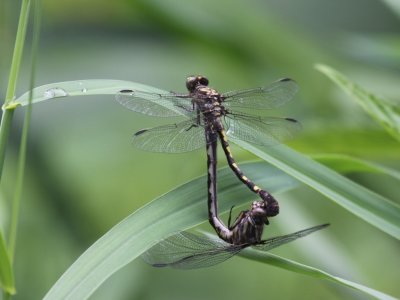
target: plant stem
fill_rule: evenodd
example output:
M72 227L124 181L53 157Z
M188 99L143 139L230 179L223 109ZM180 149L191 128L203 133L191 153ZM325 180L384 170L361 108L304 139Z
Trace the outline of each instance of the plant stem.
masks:
M39 40L41 19L40 10L40 0L35 0L34 5L33 39L32 43L31 60L31 70L29 94L28 105L26 110L22 132L18 161L18 165L16 183L15 191L14 195L9 236L9 255L11 263L12 264L14 260L17 232L17 228L19 217L20 206L24 175L26 158L28 135L32 111L32 102L33 90L35 81L36 63L37 52Z
M11 128L14 111L15 107L4 108L12 101L15 95L16 88L24 46L31 2L30 0L22 0L21 8L15 44L12 59L6 95L3 106L3 112L0 125L0 182L2 175L8 139ZM3 299L10 299L11 295L7 292L3 290ZM12 258L10 258L10 263L12 262ZM14 203L14 206L19 206ZM16 222L12 220L11 223ZM13 225L9 226L13 228ZM13 254L9 255L13 257Z
M3 107L13 100L15 93L18 76L24 45L28 20L29 16L30 0L23 0L22 2L15 44L13 54L5 100ZM14 108L9 108L7 109L3 109L3 113L0 126L0 181L2 173L4 164L6 146L7 144L12 121Z
M0 179L1 181L1 177L4 163L6 146L8 141L9 133L10 133L14 109L7 109L3 111L3 113L0 125Z
M7 105L13 98L15 94L16 87L22 56L26 34L26 32L29 16L29 11L31 0L23 0L22 2L19 20L15 43L10 71L8 85L4 105Z

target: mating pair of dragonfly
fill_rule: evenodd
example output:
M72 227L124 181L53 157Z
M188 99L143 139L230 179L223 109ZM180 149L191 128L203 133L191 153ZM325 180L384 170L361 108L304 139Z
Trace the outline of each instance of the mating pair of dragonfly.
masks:
M186 119L178 123L141 130L134 134L133 145L145 151L175 153L190 151L206 146L207 154L208 186L208 207L209 221L220 239L214 239L186 232L180 232L161 241L143 254L144 260L154 266L159 267L167 266L186 269L212 266L229 258L250 246L266 251L292 241L328 226L324 224L286 235L263 240L262 235L265 225L269 224L268 218L275 216L280 212L277 200L265 190L259 187L243 174L233 157L229 144L229 139L239 139L255 144L266 146L277 144L294 136L300 128L299 122L294 119L266 116L266 111L281 106L292 99L298 88L296 82L287 78L275 82L265 87L231 92L221 94L208 86L208 79L202 76L191 76L185 81L189 94L170 93L160 94L143 91L121 90L115 98L122 105L136 112L159 117L172 117L181 116ZM231 209L227 227L218 215L217 190L217 145L219 140L229 165L236 177L261 199L253 202L250 209L242 212L231 225Z

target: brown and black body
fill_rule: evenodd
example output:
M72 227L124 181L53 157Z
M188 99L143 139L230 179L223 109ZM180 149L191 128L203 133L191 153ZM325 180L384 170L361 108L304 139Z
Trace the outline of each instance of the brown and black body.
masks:
M191 76L187 78L186 85L193 100L194 105L198 106L199 110L204 115L204 124L206 124L206 140L207 146L214 146L212 143L218 136L229 166L238 178L240 180L252 191L260 196L267 204L267 208L269 212L269 216L276 216L279 212L279 206L277 201L266 191L262 189L252 182L241 170L233 157L225 130L221 118L227 113L223 105L224 97L214 89L208 87L208 79L202 76ZM211 133L212 138L209 137L207 131Z
M260 212L261 206L265 216L265 220L262 221L261 230L255 230L260 232L259 236L261 237L263 225L266 223L266 218L274 216L279 213L279 207L278 203L267 191L263 190L256 185L247 177L242 172L233 158L225 131L221 118L227 113L222 104L224 99L222 95L212 88L208 87L208 79L202 76L192 76L187 78L186 84L193 102L194 108L198 110L202 114L204 119L202 121L199 114L199 122L205 125L205 129L207 156L208 180L208 193L209 219L211 224L219 234L224 236L223 240L230 241L241 240L240 236L244 235L240 233L247 230L254 231L256 227L251 229L246 222L236 220L237 228L231 233L226 232L223 228L219 219L216 205L217 201L213 201L216 197L216 167L217 159L216 155L217 143L218 137L221 142L222 147L226 156L228 164L238 178L247 185L249 189L257 194L261 197L262 201L253 203L260 203L257 212ZM253 222L250 209L246 217L249 222Z

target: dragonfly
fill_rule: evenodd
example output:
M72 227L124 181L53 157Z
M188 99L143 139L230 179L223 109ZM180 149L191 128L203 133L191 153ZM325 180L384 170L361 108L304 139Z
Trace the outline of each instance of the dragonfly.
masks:
M265 112L285 104L291 100L298 89L296 82L288 78L284 78L264 87L221 93L208 86L209 82L205 76L197 75L186 78L186 86L189 93L182 93L168 92L163 94L137 90L121 90L116 96L116 100L125 107L133 111L156 117L174 117L181 116L186 119L178 123L165 125L139 131L134 134L133 143L137 148L147 151L155 152L178 153L196 150L206 145L207 155L208 181L208 199L209 207L216 190L216 174L211 165L216 163L216 155L217 141L220 141L229 166L237 177L252 191L257 194L267 204L269 217L279 214L279 206L277 201L270 193L256 185L243 173L234 159L228 139L237 139L263 146L275 145L294 136L301 127L300 123L292 118L266 116Z
M191 269L209 267L222 262L237 254L244 249L248 247L253 247L263 251L267 251L279 246L285 244L329 226L329 224L324 224L305 229L294 233L262 240L262 236L265 226L269 224L268 219L270 215L268 203L263 200L254 201L249 210L241 211L235 221L231 224L232 211L233 207L230 210L227 227L218 216L217 207L217 197L213 193L209 199L209 220L218 234L219 239L211 238L183 231L169 237L161 241L152 247L141 256L145 261L155 267L169 267L183 269ZM211 164L212 172L215 172L216 164ZM215 181L210 184L212 188L216 189L216 183Z
M155 267L169 267L179 269L193 269L210 267L223 262L228 259L238 254L244 249L250 247L263 251L267 251L306 236L312 233L327 227L330 224L323 224L312 227L289 234L270 238L256 242L251 240L237 244L228 243L220 239L212 238L208 236L196 234L184 231L180 232L160 241L140 256L145 262Z

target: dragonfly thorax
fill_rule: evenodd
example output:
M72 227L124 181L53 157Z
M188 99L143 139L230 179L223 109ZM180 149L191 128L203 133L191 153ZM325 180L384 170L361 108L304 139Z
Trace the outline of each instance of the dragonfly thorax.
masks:
M264 227L267 221L267 206L265 201L254 201L250 210L244 211L240 214L231 228L232 234L231 240L227 242L237 245L248 244L255 244L260 243Z
M198 108L203 115L207 118L217 118L224 114L224 109L221 103L221 96L216 90L204 85L198 85L191 94L192 100Z
M264 224L266 219L268 215L267 210L267 206L265 201L254 201L252 204L251 210L249 212L256 221L254 222Z

